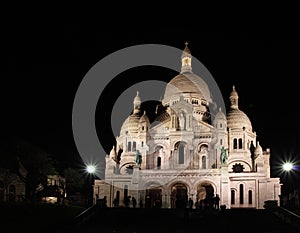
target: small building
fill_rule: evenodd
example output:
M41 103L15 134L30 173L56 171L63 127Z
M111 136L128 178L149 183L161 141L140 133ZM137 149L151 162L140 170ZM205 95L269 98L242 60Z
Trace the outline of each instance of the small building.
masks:
M23 201L25 198L25 193L26 187L25 182L21 180L20 176L15 172L11 171L10 169L4 168L0 168L0 201ZM19 171L18 171L23 177L26 176L27 171L21 163L22 162L18 161L18 167Z
M61 203L64 199L66 196L66 186L65 178L59 175L48 175L47 178L47 184L45 187L41 186L39 191L38 194L42 201L48 203Z

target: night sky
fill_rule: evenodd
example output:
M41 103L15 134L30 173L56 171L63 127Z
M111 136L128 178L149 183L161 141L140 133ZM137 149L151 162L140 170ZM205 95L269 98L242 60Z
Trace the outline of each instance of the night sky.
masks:
M219 86L227 106L229 102L229 95L234 84L239 95L239 106L250 118L254 130L263 149L271 148L271 164L277 165L281 160L290 158L300 164L299 145L299 133L300 127L298 113L299 90L298 81L299 77L300 49L300 39L293 33L238 31L201 31L201 27L187 29L183 27L119 28L104 28L97 24L89 25L85 24L26 22L10 25L2 29L1 46L2 67L0 71L1 79L2 126L0 131L3 143L7 139L21 138L29 141L43 148L58 159L69 164L78 161L79 156L73 139L72 126L72 110L73 102L78 86L85 75L95 64L106 56L120 49L139 44L161 44L183 49L184 43L188 40L191 52L210 72ZM122 92L131 85L140 81L142 76L144 80L149 80L153 77L166 81L173 77L177 74L169 70L155 67L147 70L139 69L126 72L111 83L106 89L98 103L100 109L96 115L97 122L109 121L104 125L99 125L99 137L105 150L109 152L114 142L111 128L109 122L111 116L108 110L105 115L99 113L104 106L111 109L115 101ZM279 171L272 168L272 174L278 175ZM124 78L127 74L131 79Z

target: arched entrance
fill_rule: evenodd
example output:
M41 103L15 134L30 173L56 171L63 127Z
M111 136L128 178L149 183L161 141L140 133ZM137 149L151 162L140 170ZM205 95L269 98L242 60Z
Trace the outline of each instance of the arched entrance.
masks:
M212 185L208 182L204 182L200 184L199 184L197 188L197 194L196 199L198 207L199 208L206 208L213 207L213 199L215 194L214 193L214 189Z
M160 187L150 187L146 189L145 202L145 207L148 208L161 208L162 204L162 188Z
M186 185L185 185L181 183L175 183L171 188L171 208L185 208L187 203L188 197L187 193L187 189Z

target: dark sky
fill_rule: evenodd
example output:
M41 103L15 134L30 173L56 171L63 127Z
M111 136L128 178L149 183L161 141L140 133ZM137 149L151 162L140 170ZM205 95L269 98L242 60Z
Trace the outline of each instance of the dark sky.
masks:
M229 95L234 84L239 95L239 106L249 117L263 149L271 148L272 163L276 164L279 159L289 156L299 164L299 134L300 126L298 119L299 85L298 87L300 55L300 40L293 31L282 34L278 32L236 31L203 31L199 28L169 27L134 28L130 27L116 28L104 28L97 24L89 25L85 24L28 22L24 21L14 25L10 24L2 29L1 47L2 67L0 72L1 78L2 121L1 134L3 139L17 137L27 140L44 148L59 159L73 162L78 156L72 133L72 105L78 86L85 75L95 64L106 56L120 49L133 45L150 43L168 45L180 49L184 49L184 44L187 40L192 53L211 73L219 86L225 101L225 105L229 104ZM113 106L112 99L117 98L128 84L128 79L119 78L120 82L101 97L101 105ZM144 77L145 81L156 75L166 80L173 78L174 72L155 68L146 72ZM103 144L107 153L112 148L112 135L109 123L100 127L104 135ZM142 70L130 73L132 83L138 82Z

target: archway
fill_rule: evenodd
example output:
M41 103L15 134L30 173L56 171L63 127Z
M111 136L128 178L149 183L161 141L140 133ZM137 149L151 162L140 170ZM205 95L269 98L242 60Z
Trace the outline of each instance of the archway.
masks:
M215 194L214 193L214 189L211 183L207 182L202 182L204 183L199 184L197 188L197 192L196 201L199 208L212 208L213 206L213 202Z
M150 187L146 189L145 203L145 207L148 208L161 208L162 204L162 188L160 187Z
M171 188L171 208L179 208L181 209L186 207L187 202L188 198L187 189L186 185L185 185L181 183L175 183Z

